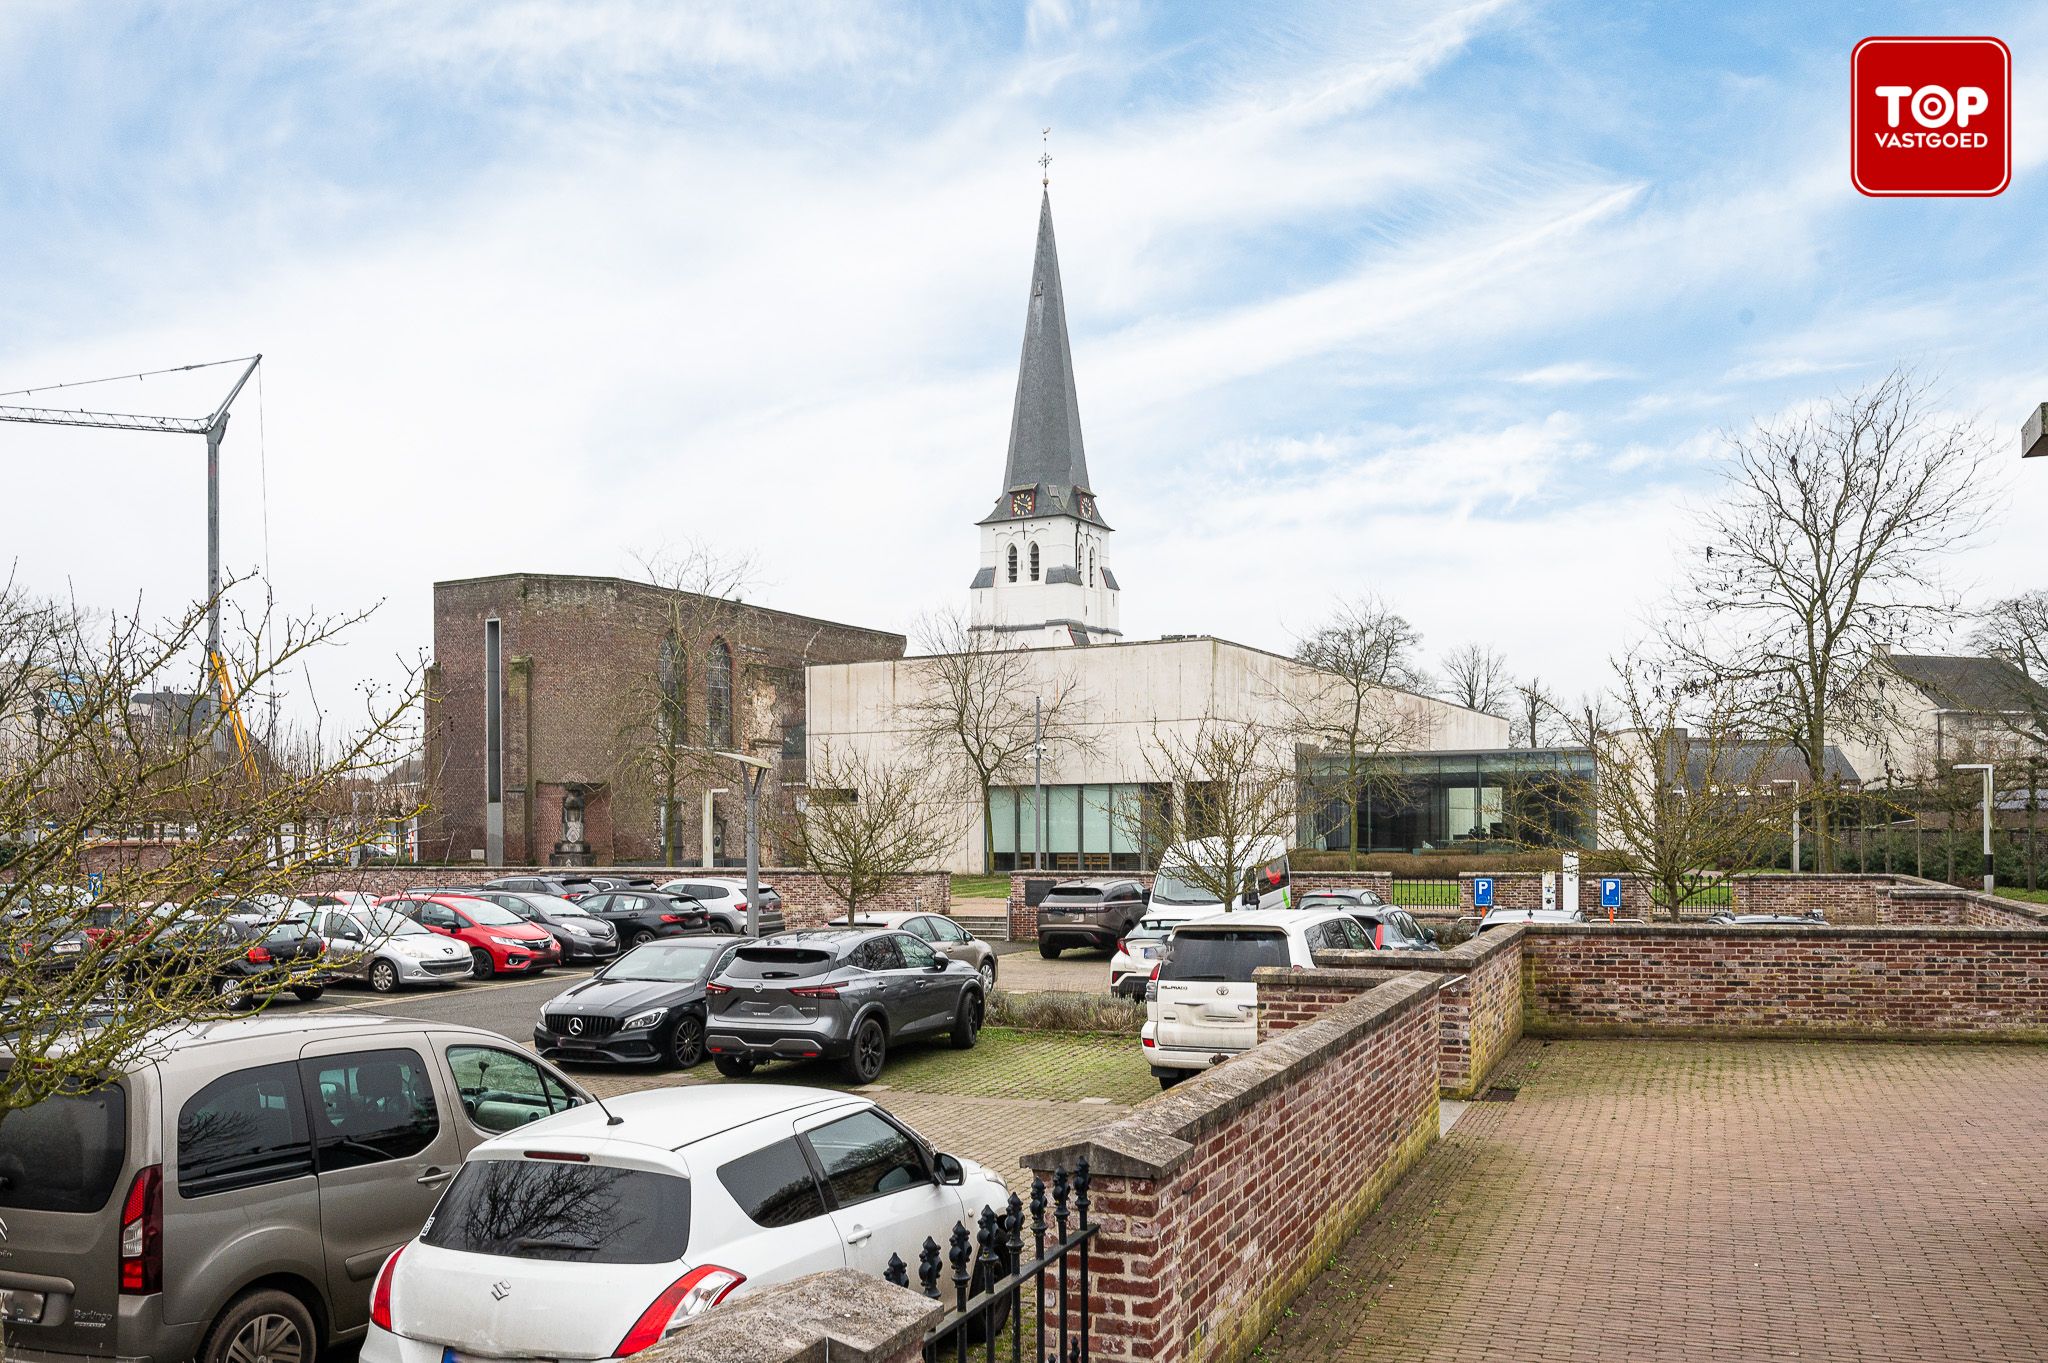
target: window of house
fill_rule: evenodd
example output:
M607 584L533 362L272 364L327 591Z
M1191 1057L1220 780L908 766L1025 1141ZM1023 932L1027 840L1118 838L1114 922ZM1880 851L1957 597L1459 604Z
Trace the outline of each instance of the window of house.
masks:
M1034 542L1030 545L1029 554L1029 576L1032 581L1037 581L1040 577L1040 551L1038 543Z
M670 743L686 742L686 694L687 668L678 639L672 632L661 641L658 662L658 674L662 700L662 718L665 736Z
M1096 584L1097 555L1095 550L1091 548L1088 555L1088 585L1093 588Z
M1018 580L1018 551L1016 546L1013 544L1008 547L1007 556L1007 580L1013 584Z
M729 749L733 743L732 704L733 682L733 661L731 649L723 639L714 641L709 653L706 692L709 744L716 748Z

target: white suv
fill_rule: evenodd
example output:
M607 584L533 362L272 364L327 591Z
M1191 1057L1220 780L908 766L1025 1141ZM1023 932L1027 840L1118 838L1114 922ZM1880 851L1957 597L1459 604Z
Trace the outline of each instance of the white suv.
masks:
M1340 910L1282 910L1223 913L1174 927L1165 961L1155 968L1156 996L1149 1004L1140 1042L1154 1075L1165 1089L1256 1044L1258 996L1252 973L1261 966L1310 968L1315 951L1372 949L1372 941L1349 914Z
M623 1358L652 1346L728 1296L827 1269L849 1267L880 1277L893 1253L912 1263L927 1236L944 1244L957 1222L975 1223L984 1206L1002 1207L1009 1191L994 1173L933 1149L869 1100L827 1091L770 1084L646 1091L545 1118L473 1149L418 1237L390 1256L377 1276L361 1363L426 1363L510 1358L568 1360Z

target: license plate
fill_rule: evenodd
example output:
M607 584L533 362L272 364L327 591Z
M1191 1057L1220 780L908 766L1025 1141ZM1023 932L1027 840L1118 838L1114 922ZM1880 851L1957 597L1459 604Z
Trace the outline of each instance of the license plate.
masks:
M18 1289L0 1289L0 1320L13 1324L34 1324L40 1321L45 1305L45 1294Z
M1156 948L1147 947L1140 949L1140 955L1141 959L1151 960L1156 958L1158 953Z
M451 1346L444 1346L441 1363L508 1363L508 1361L485 1355L456 1350ZM534 1359L521 1361L523 1363L555 1363L555 1360Z

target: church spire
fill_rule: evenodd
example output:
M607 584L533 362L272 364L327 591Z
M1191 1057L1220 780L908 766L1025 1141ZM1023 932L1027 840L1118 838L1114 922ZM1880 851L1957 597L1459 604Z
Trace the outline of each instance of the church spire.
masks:
M1090 491L1049 195L1042 192L1035 256L1002 493L992 519L1014 516L1012 494L1026 488L1035 490L1031 511L1039 515L1064 513L1099 524L1091 495L1083 506L1079 493Z

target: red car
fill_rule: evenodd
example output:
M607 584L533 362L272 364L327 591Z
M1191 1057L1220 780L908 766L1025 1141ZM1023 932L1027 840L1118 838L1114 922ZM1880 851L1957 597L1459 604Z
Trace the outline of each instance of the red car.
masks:
M473 978L484 979L499 973L538 973L560 962L560 948L549 932L486 900L457 893L411 893L382 898L377 904L405 915L436 933L454 937L469 946L474 965Z

